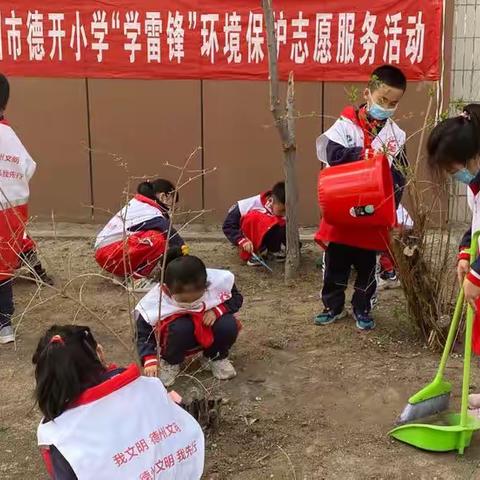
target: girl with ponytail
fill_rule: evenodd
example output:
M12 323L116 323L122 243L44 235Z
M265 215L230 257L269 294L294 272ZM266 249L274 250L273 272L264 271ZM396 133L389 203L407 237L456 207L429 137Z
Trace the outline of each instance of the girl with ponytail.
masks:
M38 443L51 478L65 480L114 478L128 480L141 477L143 472L152 470L160 458L166 458L188 445L193 453L188 459L169 468L172 478L200 479L203 470L204 454L204 440L201 428L189 414L171 400L159 379L141 377L139 369L135 364L122 368L107 366L101 345L97 343L88 327L74 325L52 326L40 340L33 358L36 383L35 396L43 418L37 431ZM168 426L173 428L171 437L166 441L157 441L156 432Z
M138 184L137 193L124 208L120 211L110 220L97 237L95 245L95 258L100 267L109 273L119 277L124 280L128 277L133 277L134 292L147 292L153 287L153 283L149 278L163 255L167 244L167 236L170 228L170 237L168 242L170 246L182 246L185 242L170 224L169 212L179 198L176 188L170 181L163 179L159 179L152 181L146 181Z
M473 350L476 354L480 354L480 257L470 266L469 250L473 234L480 229L480 165L479 161L480 151L480 104L470 104L465 107L460 115L445 120L436 125L430 134L427 144L428 159L430 167L437 173L449 174L457 181L467 186L467 197L469 205L473 213L471 226L464 235L460 243L457 266L457 274L460 284L464 290L465 298L476 311L473 332ZM470 406L476 409L480 408L480 394L470 396Z
M188 249L175 247L168 251L163 286L157 285L140 301L135 310L135 316L137 327L137 349L147 376L157 376L159 370L160 378L166 387L172 385L180 372L182 363L186 356L199 351L203 351L203 363L217 379L226 380L235 376L236 372L228 357L229 351L235 342L239 331L240 325L235 316L242 306L243 298L235 286L235 277L230 271L213 269L207 269L202 261L197 257L188 255Z

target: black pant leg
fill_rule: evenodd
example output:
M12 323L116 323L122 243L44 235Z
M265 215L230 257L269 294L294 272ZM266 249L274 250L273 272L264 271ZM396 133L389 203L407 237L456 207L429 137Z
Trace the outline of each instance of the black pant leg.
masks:
M361 313L368 313L371 309L371 300L376 291L376 251L357 248L356 247L354 255L354 264L357 274L354 288L355 290L352 299L352 304L355 311Z
M286 226L276 225L270 229L265 236L262 243L262 247L272 253L278 253L281 249L282 245L286 245Z
M12 279L0 282L0 328L11 325L11 318L14 312L13 291L13 283Z
M230 349L237 339L238 333L238 324L233 314L227 313L217 319L213 325L212 330L213 328L214 341L210 348L204 350L204 355L210 359L219 360L223 359L227 357Z
M345 291L347 287L352 264L352 247L340 244L330 243L327 248L325 254L325 259L324 282L322 290L322 299L326 308L336 314L340 313L343 309L345 304Z
M194 335L194 325L192 320L189 316L185 316L176 319L170 323L167 329L167 337L164 344L162 341L164 347L161 352L161 357L168 363L172 365L180 364L184 361L186 352L199 346Z

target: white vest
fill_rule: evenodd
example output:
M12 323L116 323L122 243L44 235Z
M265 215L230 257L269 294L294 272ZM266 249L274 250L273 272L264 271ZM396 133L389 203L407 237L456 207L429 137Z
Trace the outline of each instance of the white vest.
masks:
M234 275L230 272L225 270L211 269L207 269L207 274L208 288L202 297L193 304L188 307L178 305L176 301L163 292L162 295L162 304L160 320L161 321L175 314L182 313L199 313L213 309L231 298L231 293L235 279ZM160 288L158 283L140 300L135 309L135 320L141 315L145 321L153 327L157 324L159 317L159 310Z
M264 213L272 213L266 209L261 200L261 195L257 195L252 197L238 201L238 205L240 213L242 217L251 211L258 211Z
M396 214L397 214L397 222L399 225L403 225L404 227L411 228L414 226L413 220L408 212L405 207L401 204L398 206Z
M317 138L316 142L317 158L328 166L326 149L329 141L337 143L347 148L360 147L364 148L364 133L361 127L345 117L341 117L329 129ZM395 158L404 146L406 139L406 135L393 120L388 119L382 129L372 142L372 148L376 151L386 151L390 166Z
M101 248L121 240L131 235L129 228L140 224L157 217L162 217L163 215L160 209L147 203L140 201L133 197L127 205L112 218L97 236L95 245L95 249Z
M95 401L68 410L52 421L40 424L37 433L39 446L47 446L54 445L69 463L79 480L135 480L143 478L156 478L164 480L197 480L201 478L204 466L204 436L200 426L188 413L170 399L160 380L156 378L139 377L121 388Z
M4 210L28 203L29 193L29 182L34 173L36 168L36 164L31 157L11 127L0 122L0 209Z

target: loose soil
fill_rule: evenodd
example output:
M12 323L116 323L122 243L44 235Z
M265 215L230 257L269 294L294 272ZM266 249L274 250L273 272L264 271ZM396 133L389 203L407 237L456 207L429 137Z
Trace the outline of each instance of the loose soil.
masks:
M465 456L425 453L392 440L386 435L407 398L433 376L439 357L423 348L406 316L401 291L382 292L375 314L377 329L370 333L359 333L350 317L326 327L316 327L311 320L320 307L321 272L315 267L319 252L310 245L305 246L301 275L294 285L286 287L278 264L273 274L241 265L232 249L225 243L191 243L192 252L203 258L208 266L230 269L236 274L238 286L246 300L240 315L244 328L231 354L239 376L228 382L213 381L207 372L196 373L194 365L187 371L198 379L184 377L174 389L187 396L192 388L206 388L210 394L225 399L219 430L209 436L204 479L212 480L409 479L433 480L480 479L480 436L475 437ZM78 323L91 326L110 360L122 365L131 362L134 355L119 340L131 348L129 312L136 301L108 279L100 276L92 258L91 242L83 239L41 240L40 249L58 288L69 284L63 293L46 288L40 290L32 283L18 278L15 288L18 334L17 344L0 347L0 479L47 479L36 445L36 429L40 416L31 396L34 384L31 357L39 337L50 324ZM447 371L456 386L460 387L462 358L453 358ZM474 365L472 383L480 388L480 374ZM458 408L459 401L457 388L452 404Z

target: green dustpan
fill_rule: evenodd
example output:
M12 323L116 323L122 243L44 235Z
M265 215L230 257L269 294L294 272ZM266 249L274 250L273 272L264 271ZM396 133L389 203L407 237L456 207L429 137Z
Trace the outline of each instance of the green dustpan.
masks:
M468 397L469 393L472 335L474 315L473 308L469 305L467 309L465 336L465 348L461 406L460 414L451 414L446 417L446 424L441 425L424 423L411 423L397 427L390 431L389 435L403 442L424 450L440 452L444 452L457 450L459 454L463 454L466 447L470 445L473 432L480 429L480 420L468 415ZM472 241L470 251L472 263L477 255L480 232L476 232Z

